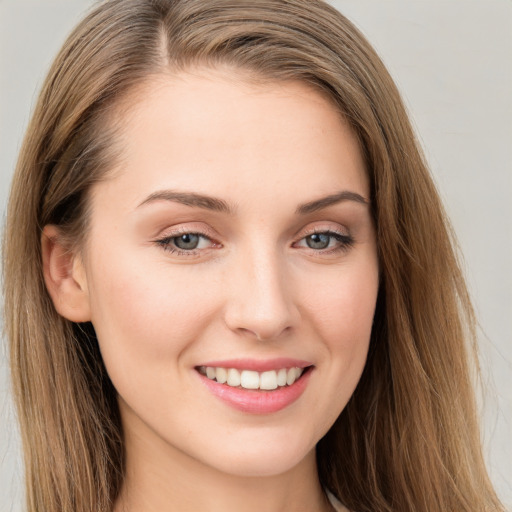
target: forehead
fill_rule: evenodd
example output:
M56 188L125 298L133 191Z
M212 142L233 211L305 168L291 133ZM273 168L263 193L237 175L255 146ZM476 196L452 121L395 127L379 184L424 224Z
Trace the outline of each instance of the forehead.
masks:
M140 189L141 195L162 187L191 189L221 195L233 188L234 184L250 184L250 191L271 193L270 185L276 186L283 181L288 182L288 192L303 195L313 183L321 195L331 193L333 187L354 188L367 195L368 183L357 139L332 101L308 84L292 81L283 82L258 80L233 70L201 68L173 75L158 75L134 91L122 111L119 135L122 147L122 158L113 176Z

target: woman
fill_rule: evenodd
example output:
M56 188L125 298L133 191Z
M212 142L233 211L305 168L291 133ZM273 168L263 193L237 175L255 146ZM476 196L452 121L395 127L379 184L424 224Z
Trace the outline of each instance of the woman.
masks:
M392 80L367 42L345 18L322 2L118 0L101 4L76 28L50 71L22 149L10 200L4 250L6 325L11 344L12 367L26 457L29 510L301 510L405 511L502 510L488 480L482 460L466 350L473 347L473 314L451 245L445 217Z

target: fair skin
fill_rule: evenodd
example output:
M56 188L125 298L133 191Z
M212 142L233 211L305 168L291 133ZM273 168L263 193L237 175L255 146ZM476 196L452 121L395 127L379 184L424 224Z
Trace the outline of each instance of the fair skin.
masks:
M317 476L315 446L342 411L357 385L366 360L378 285L378 265L375 235L369 203L369 185L357 140L328 100L302 83L252 84L233 70L200 69L192 73L154 78L137 96L122 123L123 160L109 177L92 188L90 228L81 252L72 253L59 243L59 230L47 225L42 238L46 283L58 312L74 322L93 321L108 374L117 390L125 438L127 473L116 511L142 512L193 511L331 511ZM246 390L204 376L208 365L216 372L221 366L265 372L275 379L280 370L301 367L299 380L272 390ZM229 389L223 399L218 389Z

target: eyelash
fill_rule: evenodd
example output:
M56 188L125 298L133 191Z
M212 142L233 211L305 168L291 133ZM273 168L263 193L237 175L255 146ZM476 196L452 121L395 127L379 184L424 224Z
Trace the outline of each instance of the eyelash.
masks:
M322 230L316 229L304 234L294 245L314 235L326 235L336 240L339 244L333 248L323 249L318 249L308 248L319 254L330 254L347 251L353 246L354 242L353 236L331 230ZM211 237L203 233L186 230L181 230L163 238L154 241L160 247L165 251L180 256L191 257L198 256L203 249L193 249L187 250L178 248L172 245L173 241L183 235L192 235L204 239L212 241Z
M354 239L351 235L333 230L314 229L310 231L305 233L302 237L297 243L302 241L314 235L328 235L331 239L333 238L339 243L336 246L328 249L323 249L317 250L310 248L313 251L317 252L321 254L327 255L335 253L348 251L352 247L354 243Z
M181 236L188 235L198 236L199 238L208 240L212 241L211 237L203 233L184 229L183 230L179 230L163 238L156 240L156 244L160 246L164 251L181 256L191 257L199 255L202 249L195 249L185 250L171 245L173 241Z

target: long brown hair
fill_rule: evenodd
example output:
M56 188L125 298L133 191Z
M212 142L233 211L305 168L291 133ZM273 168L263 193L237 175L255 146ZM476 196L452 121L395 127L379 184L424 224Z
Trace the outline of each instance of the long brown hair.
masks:
M454 251L448 223L394 83L370 44L348 20L323 1L307 0L109 0L98 5L72 33L54 63L42 91L22 147L12 187L4 241L5 320L9 340L13 382L24 447L29 512L110 512L123 482L123 441L115 391L103 366L92 324L74 324L57 315L43 282L40 240L43 225L56 223L72 243L79 243L87 233L88 192L92 184L102 180L117 158L116 135L124 99L152 75L173 72L194 65L227 64L250 72L255 79L303 81L325 94L354 129L366 161L378 241L381 282L368 359L361 381L346 408L316 449L320 479L346 506L355 511L429 512L503 510L492 489L482 459L470 368L475 366L474 317Z

